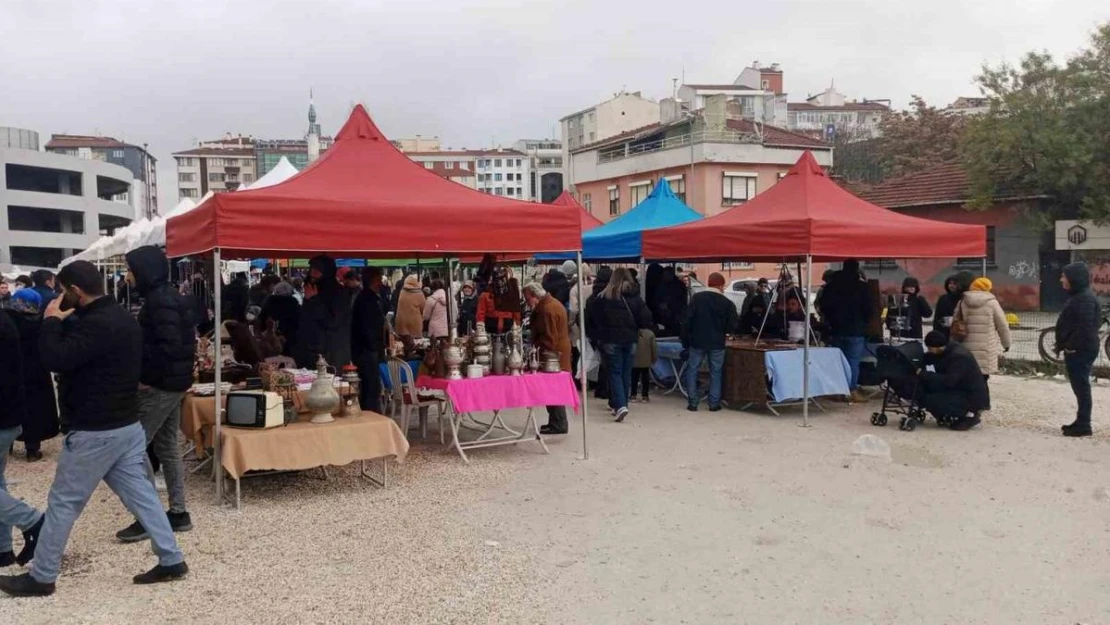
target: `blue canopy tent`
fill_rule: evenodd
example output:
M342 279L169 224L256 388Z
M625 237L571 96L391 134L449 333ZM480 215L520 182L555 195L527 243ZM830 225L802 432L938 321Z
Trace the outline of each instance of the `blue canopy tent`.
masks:
M598 260L640 262L642 255L642 232L649 230L682 224L702 219L702 215L691 208L674 195L666 179L660 179L648 197L627 213L603 225L586 232L583 236L583 251L582 256L584 260Z

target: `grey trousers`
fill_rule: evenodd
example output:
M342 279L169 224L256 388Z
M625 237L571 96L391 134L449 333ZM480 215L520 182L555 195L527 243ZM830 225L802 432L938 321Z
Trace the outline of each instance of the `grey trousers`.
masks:
M174 392L151 388L144 388L139 390L139 419L145 434L147 445L153 445L153 449L161 464L167 488L170 512L179 513L187 511L184 485L185 473L179 438L181 426L181 405L184 396L184 392ZM154 481L153 469L147 461L147 473L153 485Z
M4 475L8 457L8 449L21 433L21 427L17 426L13 428L0 429L0 553L13 551L12 535L13 527L25 531L33 527L43 514L20 499L15 498L8 491Z
M162 566L172 566L184 561L165 513L162 509L156 490L148 477L145 437L139 424L135 423L115 430L97 431L72 431L65 436L54 480L49 493L46 513L30 572L31 578L43 583L53 583L58 576L64 551L73 526L100 482L105 481L150 534L152 548Z

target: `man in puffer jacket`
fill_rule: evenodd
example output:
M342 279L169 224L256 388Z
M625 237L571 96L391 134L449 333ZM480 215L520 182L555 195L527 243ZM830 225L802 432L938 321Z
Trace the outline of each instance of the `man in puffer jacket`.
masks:
M169 284L169 265L165 254L156 246L144 246L127 253L126 260L129 270L127 281L145 301L137 319L142 332L142 362L139 393L139 419L146 436L161 464L167 487L169 503L168 519L173 530L178 533L192 529L191 519L186 507L184 467L178 440L181 427L180 410L185 391L192 385L196 342L195 305ZM140 522L136 522L117 533L118 540L129 543L148 539L149 535ZM153 484L153 472L148 465L148 472Z
M1091 416L1093 404L1090 381L1091 370L1099 350L1099 338L1098 331L1101 324L1100 302L1090 289L1090 271L1084 262L1077 262L1065 266L1060 282L1070 295L1058 318L1056 326L1056 353L1063 352L1067 374L1078 405L1076 421L1062 427L1063 435L1071 437L1083 437L1092 435Z

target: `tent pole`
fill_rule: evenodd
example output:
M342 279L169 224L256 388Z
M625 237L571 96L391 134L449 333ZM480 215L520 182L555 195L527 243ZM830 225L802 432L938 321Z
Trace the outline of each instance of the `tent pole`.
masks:
M639 262L640 280L640 293L641 297L646 303L647 299L646 288L646 262L642 255Z
M583 459L588 459L587 434L588 417L587 400L588 377L586 373L585 348L586 341L585 332L585 316L584 312L585 300L583 296L583 289L584 273L582 252L578 251L577 255L578 275L577 283L578 305L578 310L574 312L578 315L579 341L579 350L580 354L579 361L581 404L582 440Z
M987 259L985 255L982 259L981 264L981 273L982 277L986 277L987 275Z
M449 336L452 343L457 336L455 319L454 302L454 273L453 260L444 256L444 261L447 267L448 278L446 288L448 322L449 326L448 328Z
M803 422L802 427L809 427L809 403L810 399L809 378L810 361L809 357L810 345L810 333L809 328L812 311L812 303L809 295L812 289L812 255L807 253L806 260L806 289L804 295L806 303L806 327L803 354Z
M215 416L213 464L216 475L216 502L218 506L222 503L223 481L221 434L222 411L221 406L222 358L222 328L221 309L222 283L221 254L219 248L215 248L213 252L214 282L214 334L215 356L214 360L215 368L214 377L215 385L214 396Z

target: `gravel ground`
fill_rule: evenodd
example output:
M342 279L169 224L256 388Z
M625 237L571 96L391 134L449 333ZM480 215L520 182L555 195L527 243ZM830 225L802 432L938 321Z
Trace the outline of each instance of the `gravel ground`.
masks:
M470 466L434 445L417 445L386 490L378 490L337 468L328 482L304 473L245 481L242 514L212 505L208 481L198 475L189 482L195 530L180 536L192 573L186 581L151 588L131 586L130 576L154 564L148 545L117 545L111 535L130 520L109 490L99 489L74 531L56 596L45 600L0 599L0 622L21 623L870 623L1101 623L1110 612L1110 443L1110 431L1086 440L1063 439L1057 430L1075 408L1066 382L993 377L994 409L983 428L962 435L928 426L911 433L870 426L866 419L877 404L832 407L807 429L797 427L796 412L781 418L732 411L687 413L674 397L636 405L624 425L596 416L590 431L591 459L582 461L579 433L552 439L547 457L533 444L473 451ZM45 497L58 447L56 440L46 447L48 461L29 466L16 458L8 466L14 492L39 505ZM862 434L878 434L892 445L893 462L850 455L851 443ZM1110 385L1096 387L1096 425L1110 423Z

